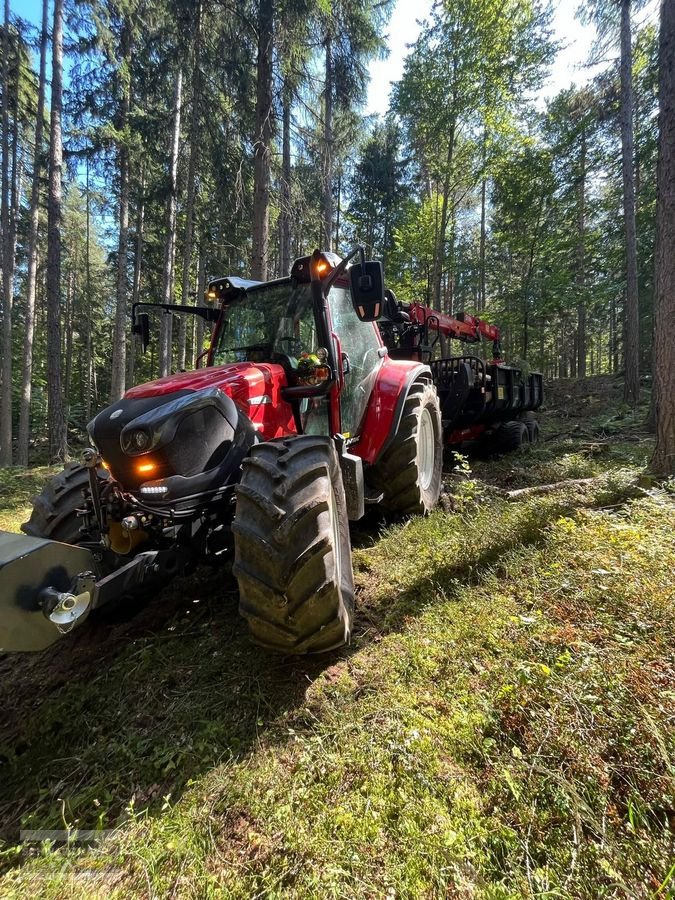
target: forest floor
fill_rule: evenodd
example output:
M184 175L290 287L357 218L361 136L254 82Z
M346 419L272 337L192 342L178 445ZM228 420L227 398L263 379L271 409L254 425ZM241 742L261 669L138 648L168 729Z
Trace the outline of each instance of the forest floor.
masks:
M38 656L0 656L0 897L194 897L399 898L440 897L652 898L673 896L675 881L675 485L655 485L642 474L653 444L644 430L645 407L635 415L620 411L620 384L610 377L550 385L541 419L544 441L527 455L465 461L447 474L443 506L427 518L389 525L374 523L354 530L358 617L351 647L322 658L282 661L252 646L237 612L236 587L226 568L174 583L130 621L94 625ZM0 475L0 528L17 528L44 473L13 470ZM100 843L60 845L20 843L19 829L114 829ZM507 490L582 478L561 491L508 498Z

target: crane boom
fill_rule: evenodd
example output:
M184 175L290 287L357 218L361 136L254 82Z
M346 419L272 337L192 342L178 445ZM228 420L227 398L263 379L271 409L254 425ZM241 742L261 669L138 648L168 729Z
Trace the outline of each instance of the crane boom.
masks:
M482 338L493 341L500 341L501 335L499 328L467 313L461 313L461 317L453 317L417 303L410 305L408 312L412 321L420 325L436 328L442 335L470 343L478 342Z

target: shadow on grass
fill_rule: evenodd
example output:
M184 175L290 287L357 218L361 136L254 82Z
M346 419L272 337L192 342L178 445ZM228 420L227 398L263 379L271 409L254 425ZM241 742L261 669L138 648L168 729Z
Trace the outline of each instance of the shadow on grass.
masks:
M421 614L436 597L439 584L450 588L478 582L512 549L542 542L546 524L572 508L569 501L542 506L507 535L495 532L478 553L442 562L413 575L410 585L393 597L374 599L367 589L361 592L356 642L348 650L319 657L283 661L251 645L244 622L238 617L236 585L227 569L201 570L189 579L177 580L129 621L112 626L99 622L39 655L17 655L0 658L0 840L16 844L21 828L109 828L130 812L159 813L168 794L174 803L189 783L223 762L242 760L262 742L282 744L286 739L282 716L302 708L308 686L330 666L362 648L375 634L401 630L407 618ZM377 535L372 523L355 531L355 546L376 546Z

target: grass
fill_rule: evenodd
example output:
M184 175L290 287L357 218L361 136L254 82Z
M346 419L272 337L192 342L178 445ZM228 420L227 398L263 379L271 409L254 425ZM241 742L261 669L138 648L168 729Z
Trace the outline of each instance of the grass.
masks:
M46 479L56 470L47 466L29 469L13 468L0 468L0 530L13 531L18 531L21 523L27 520L31 512L30 498L41 491Z
M471 470L448 478L451 501L425 520L360 528L354 535L359 616L352 647L325 658L283 661L252 648L236 612L236 590L227 569L210 571L173 585L130 622L95 626L41 655L0 658L0 896L7 897L447 897L669 897L675 891L673 841L675 822L675 529L673 489L639 482L651 445L631 419L618 419L608 442L606 403L600 413L582 420L580 432L548 441L528 456L475 461ZM18 828L65 828L117 828L97 846L21 845ZM511 503L500 493L504 489L594 475L593 483ZM563 433L566 415L545 418L549 434Z

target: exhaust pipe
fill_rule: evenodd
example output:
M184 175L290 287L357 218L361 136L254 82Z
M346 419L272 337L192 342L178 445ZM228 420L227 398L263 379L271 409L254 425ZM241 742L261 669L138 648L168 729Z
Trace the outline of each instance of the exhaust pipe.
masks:
M96 590L93 555L86 549L49 540L0 531L0 652L43 650L84 621L92 608Z

